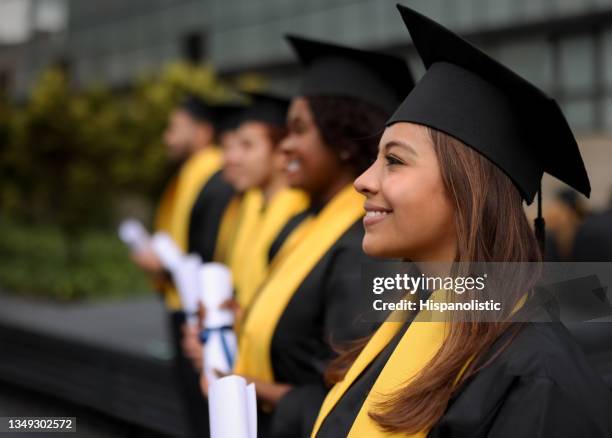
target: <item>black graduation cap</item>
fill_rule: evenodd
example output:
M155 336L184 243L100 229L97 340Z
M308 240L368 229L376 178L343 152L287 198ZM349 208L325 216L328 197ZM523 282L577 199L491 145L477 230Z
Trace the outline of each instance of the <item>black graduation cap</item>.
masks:
M234 130L239 126L243 119L242 115L244 114L245 110L248 106L247 104L233 103L225 103L215 106L215 129L220 134L225 132Z
M588 197L590 193L589 179L575 139L557 103L536 87L446 28L409 8L397 5L411 36L413 42L427 69L426 73L389 120L388 124L405 121L425 125L453 136L485 156L509 176L528 204L539 190L543 173L547 172L571 186Z
M257 121L267 123L276 126L285 126L289 102L288 98L261 92L249 92L245 95L251 98L251 103L240 115L241 121Z
M288 35L287 39L305 69L302 80L301 94L307 96L321 95L350 97L362 100L375 105L391 113L414 86L414 80L406 62L401 58L387 54L355 49L324 42L316 41L296 36Z
M192 117L196 120L203 121L214 122L215 118L214 109L209 105L201 98L195 95L189 95L184 98L184 100L180 103L179 107L188 113Z

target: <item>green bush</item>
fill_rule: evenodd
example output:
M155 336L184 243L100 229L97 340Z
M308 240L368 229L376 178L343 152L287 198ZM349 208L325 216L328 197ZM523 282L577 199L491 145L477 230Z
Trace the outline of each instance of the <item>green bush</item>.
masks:
M62 300L75 299L87 299L103 297L121 297L146 293L152 289L148 279L130 262L128 251L112 232L106 232L95 230L83 231L77 236L66 237L58 226L28 225L18 224L0 218L0 289L6 292L31 296L48 297Z
M48 70L43 74L26 102L19 105L0 95L0 287L6 291L66 299L131 294L151 288L131 264L125 249L115 236L115 229L119 210L128 199L145 200L144 204L154 205L170 172L161 138L170 110L186 92L197 94L211 102L221 102L233 97L227 86L219 81L212 68L173 63L157 74L137 79L130 89L117 92L99 86L74 92L67 77L60 70ZM263 86L261 80L253 76L239 78L238 85L251 89Z

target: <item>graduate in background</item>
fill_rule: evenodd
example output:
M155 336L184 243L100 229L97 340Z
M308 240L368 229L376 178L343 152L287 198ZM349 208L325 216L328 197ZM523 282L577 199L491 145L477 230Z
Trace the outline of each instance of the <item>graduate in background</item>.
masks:
M602 211L595 212L588 217L586 219L577 230L573 245L571 261L578 262L612 262L612 190L609 195L607 207Z
M226 263L231 267L235 294L235 303L226 303L239 313L239 309L246 309L255 292L267 275L268 265L268 255L272 242L288 220L304 210L308 205L308 198L303 191L288 188L286 178L286 156L280 149L280 143L287 133L286 118L289 100L266 94L250 93L251 103L248 108L243 109L232 143L225 152L224 170L230 174L234 187L238 193L243 194L238 213L238 219ZM190 357L196 368L201 369L202 350L197 331L190 331L186 336L185 354Z
M271 95L251 93L252 103L242 116L242 121L236 132L237 138L235 152L227 156L227 166L236 168L235 186L237 190L245 193L241 209L241 218L229 256L229 263L232 273L237 304L243 309L247 308L256 292L268 274L268 256L272 244L281 230L291 218L305 210L309 202L306 192L288 187L286 173L287 157L280 147L281 142L287 134L286 121L289 100Z
M155 231L166 231L184 253L198 253L204 262L212 261L221 217L233 195L233 188L223 179L221 170L222 162L221 152L215 144L214 109L197 97L189 96L171 112L164 136L169 158L179 165L177 173L169 182L162 196L158 209L155 224ZM188 359L182 354L181 341L185 318L176 289L153 251L143 251L133 257L135 263L153 277L162 293L170 315L171 330L175 351L176 370L189 422L191 435L200 437L208 435L208 422L205 413L206 403L197 388L198 376Z
M523 200L531 202L539 189L543 171L551 174L588 196L591 187L575 139L556 103L535 87L440 25L406 7L399 8L427 71L389 121L380 143L378 159L354 184L366 197L364 251L378 257L400 257L416 262L539 262L542 255L522 207ZM337 382L326 398L311 437L493 437L609 437L612 432L610 393L567 330L558 322L510 322L510 317L532 308L532 278L520 276L503 285L508 307L505 320L488 323L479 322L477 313L456 320L428 321L424 312L418 314L412 323L385 322L364 347L352 350L337 360L328 375Z
M229 159L235 152L238 145L237 130L242 120L242 116L248 107L248 104L226 104L217 108L217 123L219 134L219 141L222 149L223 159L223 166L222 173L224 180L228 182L234 189L234 194L228 205L223 213L219 227L214 256L214 261L225 264L229 264L229 254L236 232L239 220L240 207L244 193L236 187L238 186L239 170L236 166L228 164Z
M258 420L260 436L300 438L308 435L325 392L323 370L334 355L332 344L351 341L369 334L376 327L358 320L368 310L367 299L356 294L360 287L360 263L368 260L361 250L363 227L361 222L363 197L352 189L352 180L368 166L374 157L379 136L391 111L409 91L412 85L408 68L404 61L393 56L352 49L290 36L289 41L304 67L302 86L299 96L292 100L287 118L289 134L281 145L289 160L287 167L289 185L307 191L312 201L307 214L299 215L280 232L277 240L284 243L272 245L270 273L245 313L240 334L238 357L235 372L254 382L262 409Z
M544 260L554 262L567 261L571 261L574 240L578 229L588 215L588 211L582 196L573 190L565 188L556 192L552 202L547 202L543 214L546 221L546 240Z

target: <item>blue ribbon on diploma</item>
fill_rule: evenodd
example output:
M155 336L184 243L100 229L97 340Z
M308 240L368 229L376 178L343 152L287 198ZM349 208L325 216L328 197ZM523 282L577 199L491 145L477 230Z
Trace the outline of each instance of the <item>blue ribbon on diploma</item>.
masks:
M221 326L223 327L204 328L200 333L200 340L202 344L206 343L213 332L217 332L220 334L221 342L223 349L225 357L230 368L232 368L234 364L234 358L232 354L224 334L225 331L232 331L234 327L230 326Z

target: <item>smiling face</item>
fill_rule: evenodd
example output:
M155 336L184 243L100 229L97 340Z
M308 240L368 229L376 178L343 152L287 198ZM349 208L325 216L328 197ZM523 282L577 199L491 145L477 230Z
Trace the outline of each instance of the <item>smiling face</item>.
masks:
M426 128L412 123L396 123L386 129L381 139L377 159L355 182L355 188L367 197L364 224L366 232L363 242L363 249L369 255L376 257L409 259L415 261L454 261L457 247L453 205L446 191L435 149Z
M238 191L242 191L254 187L263 187L270 179L274 170L275 161L275 149L267 129L266 125L260 122L243 122L236 132L235 143L225 156L226 162L226 167L230 172L233 184Z
M282 149L287 157L287 178L290 186L303 189L312 195L317 195L325 191L337 177L342 165L336 153L323 142L320 132L316 125L307 100L301 96L293 99L288 112L288 134L281 144Z

